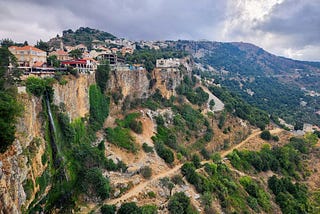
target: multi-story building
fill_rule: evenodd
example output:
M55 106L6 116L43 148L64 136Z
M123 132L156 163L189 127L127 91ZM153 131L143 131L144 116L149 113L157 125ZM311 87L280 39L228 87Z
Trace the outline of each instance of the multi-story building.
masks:
M181 59L173 58L165 59L161 58L163 59L157 59L156 62L156 67L159 68L174 68L179 67L181 63L180 60Z
M32 46L25 46L21 47L15 46L11 46L10 48L9 46L9 50L17 59L17 63L18 61L19 66L32 67L33 67L34 63L39 62L47 63L47 54L46 52Z

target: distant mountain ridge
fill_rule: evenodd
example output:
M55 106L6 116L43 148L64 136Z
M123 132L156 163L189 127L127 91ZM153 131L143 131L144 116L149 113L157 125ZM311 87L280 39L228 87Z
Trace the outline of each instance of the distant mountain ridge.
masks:
M208 65L216 69L217 72L206 73L213 78L229 90L238 94L248 102L268 112L272 115L278 116L293 124L300 122L309 123L320 125L320 115L317 113L320 109L320 96L318 96L320 91L320 62L314 62L300 61L277 56L270 53L252 44L239 42L228 43L218 42L211 42L179 41L175 44L177 48L188 51L195 57L195 61L205 66Z

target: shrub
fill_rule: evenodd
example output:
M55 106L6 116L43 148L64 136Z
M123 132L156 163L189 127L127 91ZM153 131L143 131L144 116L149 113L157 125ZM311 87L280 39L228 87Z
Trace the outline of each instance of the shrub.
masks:
M141 175L146 179L147 179L151 178L152 174L152 169L148 166L144 166L146 167L142 167L140 170Z
M132 120L134 121L130 122L129 126L131 130L138 134L142 134L143 130L142 126L142 122L140 121Z
M137 206L135 202L131 202L127 203L123 203L118 211L118 214L142 214L141 209Z
M115 214L116 212L116 206L114 205L108 205L107 204L103 205L100 209L101 213L104 214Z
M182 192L177 192L179 193L175 193L170 199L168 205L168 209L170 214L182 214L187 213L187 210L190 209L190 199Z
M153 153L154 152L153 147L149 146L148 145L147 143L143 143L142 147L145 152L148 153Z
M144 205L140 208L141 210L141 214L157 214L157 206L153 205Z
M118 126L113 129L112 128L108 128L105 130L107 135L107 139L109 142L114 144L120 147L128 150L134 152L137 150L134 142L134 138L130 135L129 130L125 128L122 128Z
M272 137L270 131L266 130L262 131L262 133L260 135L261 139L267 140L271 140Z
M152 191L150 191L146 194L150 197L148 198L156 198L156 193Z
M83 189L87 192L89 192L93 190L97 195L98 196L103 200L109 197L110 190L110 186L109 181L107 178L103 177L101 170L97 168L93 168L89 169L85 170L87 171L82 172L83 176L81 176L82 182L81 180L81 185Z
M162 144L164 143L159 142L155 142L155 148L158 155L163 159L164 159L165 162L170 164L173 163L174 159L174 155L172 151L169 149L165 147L166 146Z

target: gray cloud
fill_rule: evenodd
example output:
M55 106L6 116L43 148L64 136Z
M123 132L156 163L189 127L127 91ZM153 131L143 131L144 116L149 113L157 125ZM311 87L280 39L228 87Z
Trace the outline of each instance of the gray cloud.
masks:
M18 41L28 40L31 44L40 39L47 40L66 29L75 29L81 26L87 26L107 31L121 37L138 40L191 39L205 39L221 41L245 41L254 43L276 54L303 59L320 60L320 23L320 18L317 10L320 6L320 2L316 0L262 0L173 0L97 0L93 1L81 0L57 0L53 1L37 0L0 0L0 38L11 38ZM260 18L259 13L264 13L264 7L269 11Z
M257 24L256 29L261 30L265 32L271 32L277 34L286 35L290 35L290 39L294 42L294 47L303 47L307 45L320 45L320 0L288 0L280 4L275 5L272 11L270 16L266 17L266 19L261 22Z

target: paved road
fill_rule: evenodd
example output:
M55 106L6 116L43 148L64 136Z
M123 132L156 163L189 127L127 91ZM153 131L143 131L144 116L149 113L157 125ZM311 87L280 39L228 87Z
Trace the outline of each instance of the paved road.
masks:
M222 111L224 108L224 103L218 98L209 91L208 88L202 85L200 87L207 93L209 94L209 97L207 105L208 110L210 110L210 106L209 104L211 100L214 100L215 104L213 107L213 112L215 112Z

